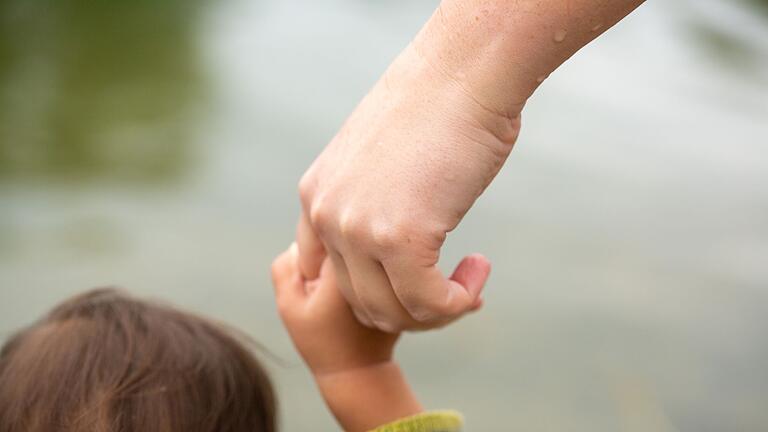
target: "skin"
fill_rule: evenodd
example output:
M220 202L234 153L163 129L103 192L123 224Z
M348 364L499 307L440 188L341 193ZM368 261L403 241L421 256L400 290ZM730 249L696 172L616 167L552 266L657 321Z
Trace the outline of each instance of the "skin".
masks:
M345 431L355 432L371 430L381 425L422 412L422 407L411 390L399 366L393 359L393 353L399 334L387 333L364 326L355 318L349 305L339 291L333 267L329 260L322 266L319 277L312 281L306 281L300 274L296 244L279 256L272 265L272 277L279 314L295 346L310 370L327 405Z
M340 289L358 319L367 326L394 333L406 329L423 329L442 325L477 307L490 269L487 259L474 254L461 262L451 277L445 277L437 267L441 246L502 167L518 136L523 106L543 80L574 53L640 5L642 0L444 0L416 37L394 61L303 176L299 186L302 209L297 231L300 272L307 281L317 278L326 256L332 261Z

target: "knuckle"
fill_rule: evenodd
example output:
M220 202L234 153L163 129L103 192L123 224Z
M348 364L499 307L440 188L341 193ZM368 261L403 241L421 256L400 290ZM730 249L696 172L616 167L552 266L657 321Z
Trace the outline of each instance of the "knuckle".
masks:
M373 319L373 325L381 331L388 333L399 333L405 329L404 323L399 320L390 320L382 319L377 317Z
M320 230L325 228L331 223L333 215L332 209L324 202L325 201L321 199L315 201L312 205L310 211L309 217L311 223L314 228Z
M339 228L340 232L344 237L353 242L358 243L366 238L368 232L365 217L362 216L357 212L346 210L341 216L339 222Z
M371 235L374 244L378 249L397 253L410 251L422 254L426 251L439 251L440 247L445 239L445 232L441 230L437 230L424 226L426 224L410 220L412 221L392 222L381 222L372 224Z
M344 239L350 246L366 251L372 251L376 249L377 245L374 239L373 227L368 217L360 213L352 213L347 215L340 220L340 231Z
M370 318L372 326L382 331L390 333L395 333L401 331L405 326L405 320L399 315L404 315L404 312L401 312L385 308L375 302L369 301L365 301L361 299L365 310Z
M412 296L411 298L405 297L403 305L414 320L421 323L431 322L455 316L458 312L453 309L447 302L432 297Z
M372 227L372 239L374 244L378 247L384 250L392 250L406 247L411 242L412 236L411 234L412 230L407 224L378 223Z
M358 308L353 308L353 313L356 319L364 326L368 327L372 327L373 325L365 314L357 309Z
M310 203L314 192L315 186L314 176L308 170L301 178L298 185L299 195L302 203L306 205Z
M278 277L280 274L280 266L281 268L280 258L278 257L273 260L271 264L270 270L272 279L274 285L277 286L279 281Z

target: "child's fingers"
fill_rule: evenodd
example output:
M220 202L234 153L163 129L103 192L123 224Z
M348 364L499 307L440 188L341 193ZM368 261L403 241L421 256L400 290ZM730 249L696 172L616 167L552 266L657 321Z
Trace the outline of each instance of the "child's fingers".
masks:
M324 308L335 311L334 313L342 320L341 314L348 314L352 320L363 322L366 317L361 317L355 314L351 305L342 292L339 282L336 266L331 259L327 259L323 264L320 273L319 283L317 287L316 300Z
M304 279L313 280L317 278L323 261L326 255L325 249L321 241L313 229L306 212L303 211L297 227L296 239L298 247L298 256L299 268Z
M288 250L284 252L273 261L272 268L272 279L276 298L280 304L283 300L290 303L296 300L301 299L305 296L304 282L299 272L298 263L298 252L296 243L293 243Z

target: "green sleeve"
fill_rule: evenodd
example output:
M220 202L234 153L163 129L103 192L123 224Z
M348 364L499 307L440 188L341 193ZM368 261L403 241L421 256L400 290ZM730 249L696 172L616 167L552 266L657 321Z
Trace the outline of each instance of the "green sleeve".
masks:
M463 418L460 413L454 411L443 410L439 411L429 411L395 421L378 427L370 432L460 432L463 424Z

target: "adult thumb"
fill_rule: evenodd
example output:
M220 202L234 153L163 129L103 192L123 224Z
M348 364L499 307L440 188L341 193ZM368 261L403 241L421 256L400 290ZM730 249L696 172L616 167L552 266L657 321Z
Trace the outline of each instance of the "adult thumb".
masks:
M472 300L477 301L489 276L491 268L491 263L486 257L480 254L473 254L464 258L458 265L449 279L454 281L464 287Z

